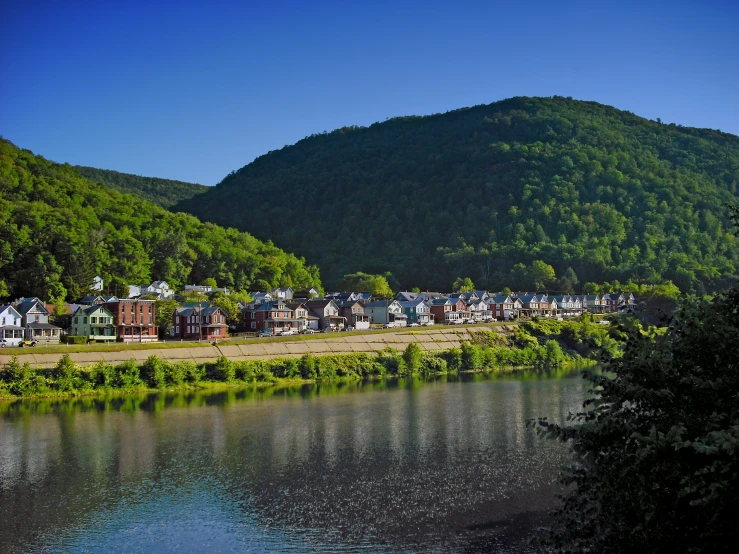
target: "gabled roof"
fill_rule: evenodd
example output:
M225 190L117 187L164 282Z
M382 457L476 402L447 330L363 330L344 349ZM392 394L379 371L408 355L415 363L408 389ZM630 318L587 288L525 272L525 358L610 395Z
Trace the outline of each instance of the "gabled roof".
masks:
M181 305L181 307L188 308L196 308L203 309L211 306L210 302L205 301L203 302L186 302Z
M425 305L425 300L422 298L416 298L415 300L403 301L399 301L399 303L402 307L407 308L416 307L421 304Z
M20 318L21 314L16 310L16 308L9 304L5 304L7 305L0 305L0 314L6 313L6 312L10 313L10 311L14 312L16 317Z
M35 297L25 298L19 303L15 305L16 310L23 315L27 314L28 312L36 307L40 308L41 311L47 315L49 314L48 310L46 309L45 304Z
M388 307L394 303L401 304L397 300L393 299L388 300L379 300L367 303L363 306L366 308L379 308Z
M396 294L396 299L402 302L414 301L420 298L424 298L423 293L417 292L401 291Z
M443 297L439 297L441 298L435 298L431 300L430 304L433 305L440 305L451 304L453 303L449 298Z
M536 294L528 294L517 297L524 303L537 302L539 302L540 301L539 296Z
M101 310L105 312L108 316L113 317L113 315L102 305L93 305L91 306L81 306L74 315L78 315L79 311L80 312L85 315L89 315L97 311Z
M360 300L334 300L334 303L340 308L347 308L352 307L356 305L363 306L361 302L358 301Z
M490 296L486 299L488 303L492 302L496 304L513 303L513 300L510 295L499 294L495 294Z
M77 302L80 304L92 304L99 300L100 301L104 301L102 296L98 295L92 295L90 296L86 296L82 298Z

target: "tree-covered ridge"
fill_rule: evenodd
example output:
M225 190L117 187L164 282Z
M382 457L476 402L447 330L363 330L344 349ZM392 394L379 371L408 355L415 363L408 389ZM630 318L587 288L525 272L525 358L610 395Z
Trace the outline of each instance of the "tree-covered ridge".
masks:
M729 232L727 202L736 201L739 178L739 138L722 132L661 124L601 104L558 98L517 98L433 116L397 118L365 128L351 127L313 136L262 157L225 178L218 186L176 206L204 219L244 229L298 253L322 267L328 287L336 286L344 274L360 271L380 274L390 270L403 287L447 289L457 276L470 276L479 287L497 290L512 283L516 264L530 265L538 259L555 267L557 278L567 274L581 283L610 281L675 282L684 292L724 289L739 272L739 243Z
M170 212L154 204L95 183L81 176L70 166L57 164L18 148L6 140L0 140L0 296L37 296L44 299L63 297L74 299L87 292L94 276L100 274L112 294L122 294L127 283L147 283L154 279L164 279L175 289L187 283L200 283L208 277L215 278L219 285L239 290L288 286L303 288L321 285L317 268L305 265L304 260L281 250L269 242L264 243L245 233L202 222L190 215Z
M102 183L123 193L135 194L141 198L167 208L208 190L207 186L174 180L150 177L146 177L114 171L82 166L74 166L75 170L83 176L97 183Z

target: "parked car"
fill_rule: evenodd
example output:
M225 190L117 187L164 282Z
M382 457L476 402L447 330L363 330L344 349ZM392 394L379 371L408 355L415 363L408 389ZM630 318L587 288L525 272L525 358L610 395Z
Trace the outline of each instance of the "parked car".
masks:
M317 331L311 328L307 328L300 331L300 334L315 334L316 332Z
M407 325L409 327L419 327L420 325L420 324L416 322L412 322Z
M38 344L36 340L23 340L19 343L19 347L34 347Z
M262 330L257 333L257 338L260 338L274 336L273 332L269 330Z
M9 343L5 338L0 338L0 348L5 348Z
M394 328L395 326L395 324L393 323L387 323L382 326L383 329Z
M278 333L279 336L290 336L294 334L294 331L291 329L283 329L282 331L281 329Z

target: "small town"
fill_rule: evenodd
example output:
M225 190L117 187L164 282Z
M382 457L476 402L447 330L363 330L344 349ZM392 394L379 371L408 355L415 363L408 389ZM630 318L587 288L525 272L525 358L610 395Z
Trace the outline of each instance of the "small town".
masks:
M0 346L18 347L60 343L151 342L161 340L197 341L220 341L232 335L266 337L381 328L424 327L437 324L454 325L509 321L539 317L561 320L586 314L634 313L636 300L633 294L623 292L585 295L555 295L525 292L493 293L483 290L452 293L399 291L393 298L375 298L369 292L331 292L322 296L317 288L295 291L290 287L279 287L269 291L249 292L250 302L236 302L240 315L235 321L215 301L201 300L191 301L187 297L230 296L230 290L209 285L186 285L181 295L173 290L162 280L143 286L129 285L129 298L94 294L86 296L73 303L58 307L35 297L20 299L0 307ZM177 301L168 327L157 320L157 304L161 301ZM96 276L92 291L103 293L103 279Z

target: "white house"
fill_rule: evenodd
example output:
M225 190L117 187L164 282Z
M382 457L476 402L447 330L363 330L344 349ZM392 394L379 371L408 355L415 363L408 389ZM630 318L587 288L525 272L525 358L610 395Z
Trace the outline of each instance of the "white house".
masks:
M18 346L24 338L24 329L22 326L22 318L20 313L11 305L0 306L0 347L13 346Z

